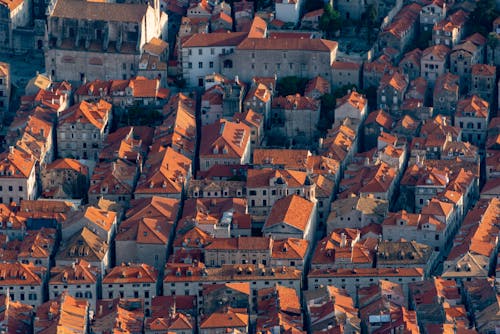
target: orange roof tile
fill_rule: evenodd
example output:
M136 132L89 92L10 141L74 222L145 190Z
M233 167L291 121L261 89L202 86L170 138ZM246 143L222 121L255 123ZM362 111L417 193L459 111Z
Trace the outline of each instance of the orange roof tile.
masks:
M77 160L73 159L63 158L62 159L58 159L47 165L46 165L45 169L49 170L52 169L62 169L73 170L80 173L84 175L88 175L88 168Z
M214 123L207 125L202 128L202 132L200 156L208 158L220 158L224 157L241 158L243 155L250 137L250 129L246 124L233 122L223 119L221 119Z
M295 194L282 198L275 202L267 219L263 228L266 229L283 222L301 231L305 231L313 210L315 204Z
M118 284L145 283L155 283L158 277L158 273L156 269L150 265L142 263L140 264L122 264L113 268L103 279L102 284Z
M489 114L489 103L476 95L472 95L474 96L464 99L460 100L457 105L457 109L455 117L471 117L466 115L470 114L473 117L482 118L488 118Z
M83 101L73 106L62 112L58 120L59 124L60 125L68 123L72 124L78 122L89 123L93 125L99 129L103 129L106 124L108 120L109 114L111 113L112 105L107 102L101 99L98 103L91 103Z

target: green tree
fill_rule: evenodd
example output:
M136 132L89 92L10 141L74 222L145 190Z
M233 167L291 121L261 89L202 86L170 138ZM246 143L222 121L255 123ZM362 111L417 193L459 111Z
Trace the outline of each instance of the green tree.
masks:
M341 28L342 24L342 20L340 14L332 8L332 7L328 2L324 7L324 13L320 18L319 25L320 29L325 33L327 37L331 37Z
M334 122L334 112L336 105L336 97L331 94L324 94L321 98L320 120L318 126L318 131L320 132L320 136L324 135Z
M280 96L285 96L297 94L297 93L303 95L308 79L295 76L289 76L278 79L277 84L277 91Z
M499 13L496 9L496 5L495 0L480 0L476 2L476 6L470 17L469 25L473 33L478 32L486 36L490 30L491 32L493 20L497 17Z

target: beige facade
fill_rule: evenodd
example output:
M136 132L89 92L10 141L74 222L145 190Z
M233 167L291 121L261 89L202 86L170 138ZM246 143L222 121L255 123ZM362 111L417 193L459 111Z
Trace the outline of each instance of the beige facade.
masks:
M337 42L319 39L278 38L280 39L259 38L247 38L235 48L234 52L221 57L222 66L220 66L222 74L229 77L239 76L240 80L250 82L252 78L256 76L263 77L273 77L276 73L277 77L296 76L310 78L320 75L329 80L331 76L331 65L335 60L338 47Z
M158 38L165 33L167 18L166 14L160 12L159 0L154 2L154 7L142 4L123 3L69 2L59 0L49 7L48 24L48 47L45 57L45 67L48 73L56 80L67 80L77 82L99 79L126 79L136 75L144 45L154 38Z
M33 200L37 198L38 191L35 160L16 149L10 146L9 151L3 153L0 157L2 160L0 174L0 202L7 204L14 202L19 204L23 200ZM23 166L23 169L18 169L17 166Z
M57 130L58 153L59 157L82 159L98 160L98 155L103 146L104 141L107 136L109 129L108 125L111 121L112 114L111 109L111 105L101 100L95 104L91 104L83 102L68 109L61 114L58 118L59 124ZM82 109L97 111L91 114ZM95 119L88 118L89 113ZM100 116L95 117L96 113Z

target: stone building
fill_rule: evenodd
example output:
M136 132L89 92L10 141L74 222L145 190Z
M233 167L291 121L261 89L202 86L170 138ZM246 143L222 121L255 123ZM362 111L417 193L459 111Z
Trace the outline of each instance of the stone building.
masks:
M88 159L97 160L99 153L103 146L104 141L108 133L108 124L110 123L112 115L111 111L112 105L102 100L96 103L81 102L64 111L58 118L57 138L58 146L58 155L61 157L72 157L78 159Z
M454 115L458 101L460 92L459 85L459 76L450 73L446 73L439 76L436 81L433 92L433 99L434 113L443 115L450 116Z
M10 74L10 65L7 63L0 62L0 122L2 121L5 115L9 111L10 91L10 81L11 83Z
M488 122L489 118L490 106L488 102L475 95L468 98L458 101L457 110L455 116L455 124L459 126L462 130L462 140L467 141L479 147L483 147L486 140Z
M464 41L466 42L454 46L450 54L450 72L460 77L460 86L462 91L466 91L470 88L471 70L472 66L481 62L482 58L481 49L470 41Z
M483 64L476 64L472 66L471 73L471 78L470 95L476 95L485 100L491 104L495 96L496 68L497 67L489 65Z
M63 78L70 81L81 82L98 79L126 79L136 75L145 45L154 38L159 38L163 35L166 36L167 16L160 11L159 1L155 0L153 4L119 3L81 1L72 0L68 1L59 0L48 7L48 37L45 64L46 71L54 78Z
M279 130L290 139L300 139L308 141L312 140L316 134L316 130L320 117L320 101L297 94L284 97L278 97L273 100L272 105L272 113L270 123L272 128Z
M31 19L30 7L31 2L29 1L13 0L15 1L0 1L0 45L7 51L13 51L14 47L14 37L16 28L28 26Z
M239 79L245 82L250 82L252 78L256 76L263 77L273 77L276 73L277 77L296 76L310 78L320 75L329 80L331 75L331 66L335 60L338 47L338 43L334 41L319 39L307 39L299 37L279 37L275 38L247 38L237 45L233 52L220 57L222 74L229 77L239 76Z

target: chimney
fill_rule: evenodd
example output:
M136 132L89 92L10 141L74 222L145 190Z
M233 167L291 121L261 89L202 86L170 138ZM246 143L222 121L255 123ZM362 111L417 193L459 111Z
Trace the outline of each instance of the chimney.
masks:
M9 146L9 153L12 154L14 153L14 146Z
M345 233L341 233L341 240L340 247L342 248L346 247L347 242Z
M102 303L99 307L99 316L102 316L103 311L103 307Z

